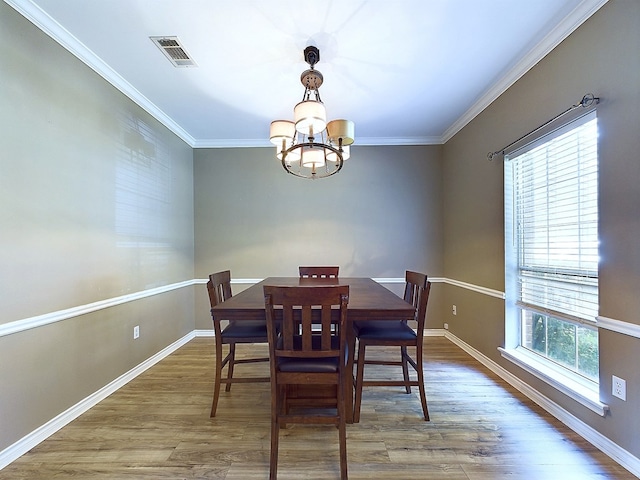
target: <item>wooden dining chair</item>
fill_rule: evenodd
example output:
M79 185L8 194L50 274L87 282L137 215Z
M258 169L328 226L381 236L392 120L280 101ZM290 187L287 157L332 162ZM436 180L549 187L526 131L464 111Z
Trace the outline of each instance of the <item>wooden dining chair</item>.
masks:
M407 394L411 394L411 386L418 386L424 419L429 422L429 416L424 383L423 364L423 335L428 301L431 285L425 274L407 271L404 295L405 301L414 304L415 310L416 332L411 327L406 320L391 320L363 321L355 323L356 337L358 341L357 368L355 383L354 422L359 422L363 387L370 386L404 386ZM364 380L364 368L365 364L402 366L403 380ZM367 360L365 356L367 346L400 346L400 360ZM411 380L408 368L410 364L417 373L417 380ZM408 354L408 347L415 347L415 359Z
M339 271L339 266L299 266L299 274L300 278L337 278Z
M216 364L214 390L212 405L210 416L215 417L220 392L221 384L225 384L225 391L229 392L233 383L246 383L269 382L269 377L233 377L235 364L240 364L270 361L268 357L255 357L236 359L236 344L261 343L267 343L267 330L265 321L251 320L231 321L223 328L222 323L226 320L215 317L212 312L215 337L215 344ZM218 304L232 297L231 280L231 274L228 270L211 274L207 283L210 304L212 308ZM223 345L229 345L229 350L226 356L222 359ZM225 366L227 366L227 375L224 379L222 373Z
M331 424L338 427L339 435L340 469L341 479L347 479L347 468L345 398L344 386L346 371L347 306L349 297L349 285L337 286L264 286L265 306L269 345L271 376L271 434L270 479L275 480L277 475L279 432L280 428L288 423L317 424ZM332 396L303 397L304 386L312 389L320 385L325 386ZM337 316L337 328L332 328L332 313ZM320 326L320 330L311 329L312 323Z

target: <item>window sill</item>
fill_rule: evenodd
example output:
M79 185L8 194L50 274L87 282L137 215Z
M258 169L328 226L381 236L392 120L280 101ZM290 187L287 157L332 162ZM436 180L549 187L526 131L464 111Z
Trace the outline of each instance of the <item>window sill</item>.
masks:
M510 349L499 348L501 355L534 376L550 385L594 412L604 417L609 409L609 406L599 401L599 392L597 388L593 388L580 380L578 375L571 375L550 366L533 354L522 348Z

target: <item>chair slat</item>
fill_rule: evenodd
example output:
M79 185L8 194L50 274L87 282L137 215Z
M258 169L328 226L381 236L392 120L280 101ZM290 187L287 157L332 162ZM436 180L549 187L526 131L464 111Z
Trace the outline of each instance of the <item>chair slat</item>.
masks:
M339 273L339 266L299 266L299 274L301 278L337 278Z

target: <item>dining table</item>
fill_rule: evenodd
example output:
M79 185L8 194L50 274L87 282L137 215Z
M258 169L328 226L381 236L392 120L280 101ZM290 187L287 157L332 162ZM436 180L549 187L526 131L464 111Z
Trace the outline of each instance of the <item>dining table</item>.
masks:
M355 349L355 339L354 322L363 322L375 320L414 320L415 307L382 285L371 278L363 277L315 278L286 277L268 277L213 307L210 311L214 317L223 320L241 321L246 320L266 320L263 286L322 286L349 285L349 300L347 314L347 368L343 387L346 401L346 414L348 423L353 423L353 369ZM336 321L338 318L338 311L336 310ZM276 310L276 319L278 314Z

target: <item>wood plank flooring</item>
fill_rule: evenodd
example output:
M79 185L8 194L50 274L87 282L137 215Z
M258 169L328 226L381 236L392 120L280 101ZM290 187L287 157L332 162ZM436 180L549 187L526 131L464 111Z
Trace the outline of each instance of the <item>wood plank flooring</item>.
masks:
M361 423L347 426L350 479L493 480L574 480L633 479L637 478L559 422L443 337L426 337L425 342L427 395L431 422L422 421L418 391L406 396L401 388L373 387L364 390ZM105 479L242 479L268 479L269 445L269 384L235 384L229 393L222 392L216 418L209 419L214 373L214 343L212 338L197 338L172 354L1 471L0 480ZM333 427L292 425L281 433L279 479L339 479L337 430ZM365 376L396 377L400 373L391 367L366 366ZM268 365L239 365L235 375L262 372L268 376ZM251 349L267 351L263 345L252 345ZM381 349L379 355L389 355L394 351Z

